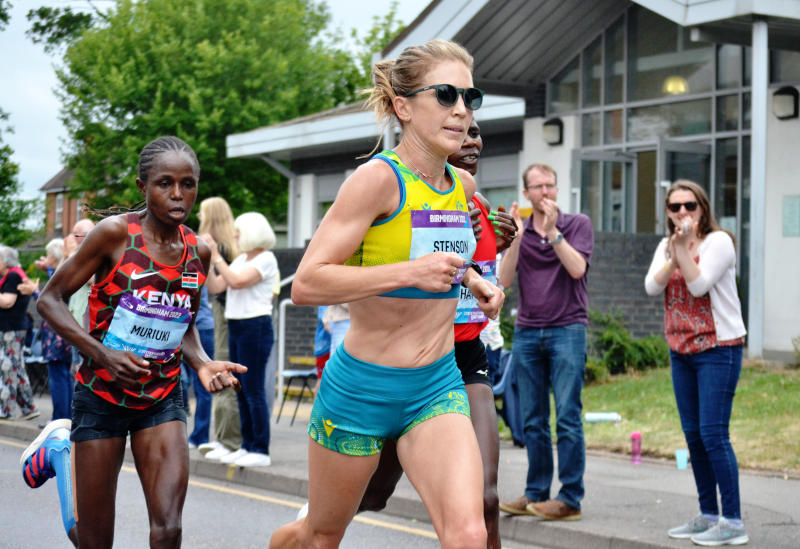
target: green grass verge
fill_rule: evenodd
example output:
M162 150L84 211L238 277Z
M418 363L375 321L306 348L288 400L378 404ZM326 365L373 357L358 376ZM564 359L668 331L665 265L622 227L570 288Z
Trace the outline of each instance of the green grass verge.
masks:
M731 439L740 467L800 474L800 371L771 368L758 364L744 366L737 389L730 426ZM584 423L587 448L608 450L628 454L630 450L630 433L637 430L641 432L643 453L650 456L673 457L675 449L685 447L674 397L669 369L664 368L610 377L605 382L587 385L583 392L584 412L619 412L623 418L620 423Z

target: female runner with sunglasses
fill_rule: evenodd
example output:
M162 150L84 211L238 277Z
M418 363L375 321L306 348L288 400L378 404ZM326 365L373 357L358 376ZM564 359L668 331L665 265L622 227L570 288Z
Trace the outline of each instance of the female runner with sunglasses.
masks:
M350 302L351 326L343 343L331 355L322 378L309 425L309 515L274 532L269 547L337 547L356 511L386 439L396 439L399 461L427 507L442 547L486 547L482 500L483 488L481 458L469 415L468 399L454 358L453 321L462 277L486 314L495 318L503 301L503 293L468 266L475 246L467 204L474 191L474 179L466 172L448 165L447 157L461 147L475 109L481 105L482 92L472 87L472 57L452 41L435 40L405 49L396 60L381 61L372 68L375 83L368 102L382 120L397 119L404 130L400 144L393 150L386 150L362 166L343 183L336 200L317 230L298 268L291 292L296 303L309 305Z
M665 294L664 324L671 357L673 386L682 427L689 450L699 499L700 513L688 523L670 530L667 534L673 538L690 538L698 545L739 545L749 541L741 520L737 460L729 439L729 425L734 394L741 369L745 330L735 279L736 253L732 237L717 224L711 211L706 193L698 184L687 180L678 180L671 185L666 198L667 227L670 234L659 243L645 281L645 288L649 295ZM717 502L717 486L721 496L722 514L720 518Z

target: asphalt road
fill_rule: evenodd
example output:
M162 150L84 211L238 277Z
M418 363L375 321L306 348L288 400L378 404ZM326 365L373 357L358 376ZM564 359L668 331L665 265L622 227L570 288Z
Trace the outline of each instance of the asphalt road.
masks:
M190 479L183 517L183 546L191 549L220 548L239 549L254 548L265 549L272 531L293 519L304 501L284 494L194 477ZM63 531L55 479L34 490L24 485L19 468L19 457L24 445L15 440L0 437L0 493L3 497L0 512L0 548L17 549L72 548ZM341 548L435 548L439 545L431 525L374 513L365 513L354 518L342 543ZM126 463L120 472L116 508L115 549L140 549L147 546L148 524L145 503L135 470ZM522 548L522 544L503 544L506 549Z

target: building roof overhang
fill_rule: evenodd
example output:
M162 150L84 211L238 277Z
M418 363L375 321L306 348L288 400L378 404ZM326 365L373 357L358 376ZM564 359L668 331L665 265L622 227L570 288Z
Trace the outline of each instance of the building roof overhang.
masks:
M359 102L267 127L227 136L226 143L227 157L232 158L258 157L267 154L277 160L289 161L321 155L357 152L367 153L373 148L380 134L381 128L372 112L363 110L364 102ZM476 112L476 120L481 124L482 132L488 134L521 129L525 111L525 102L518 98L487 95L480 110Z
M693 28L697 40L708 40L720 43L751 43L752 21L756 19L768 19L771 47L796 50L800 48L800 2L795 0L578 0L437 0L430 4L408 28L382 51L383 58L395 58L404 48L437 37L453 40L463 45L475 58L473 77L476 85L490 93L532 98L537 85L547 81L634 3L652 11L685 27Z
M484 107L475 114L484 132L498 131L504 127L520 127L525 114L525 100L535 100L538 87L551 78L634 3L691 29L693 39L721 43L751 44L752 21L765 18L769 25L770 47L800 51L800 0L568 0L433 0L423 11L381 54L385 58L396 57L405 47L437 37L453 40L465 46L474 58L473 82L488 93ZM373 114L362 110L363 102L345 106L263 128L227 136L227 157L256 157L267 154L275 159L290 160L340 152L369 151L374 145L380 131Z

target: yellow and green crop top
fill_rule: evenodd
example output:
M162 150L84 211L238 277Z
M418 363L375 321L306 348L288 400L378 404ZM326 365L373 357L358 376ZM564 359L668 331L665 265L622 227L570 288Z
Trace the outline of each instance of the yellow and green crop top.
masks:
M389 217L374 222L367 231L360 246L344 264L354 266L372 266L412 260L437 251L456 253L467 261L472 257L476 247L463 186L455 170L448 164L446 168L453 183L448 191L439 191L420 178L400 160L393 150L385 150L373 157L386 162L393 170L397 177L400 193L399 207ZM414 287L401 288L381 295L391 297L426 299L453 298L459 296L459 285L465 271L463 266L457 274L451 290L446 292L427 292Z

